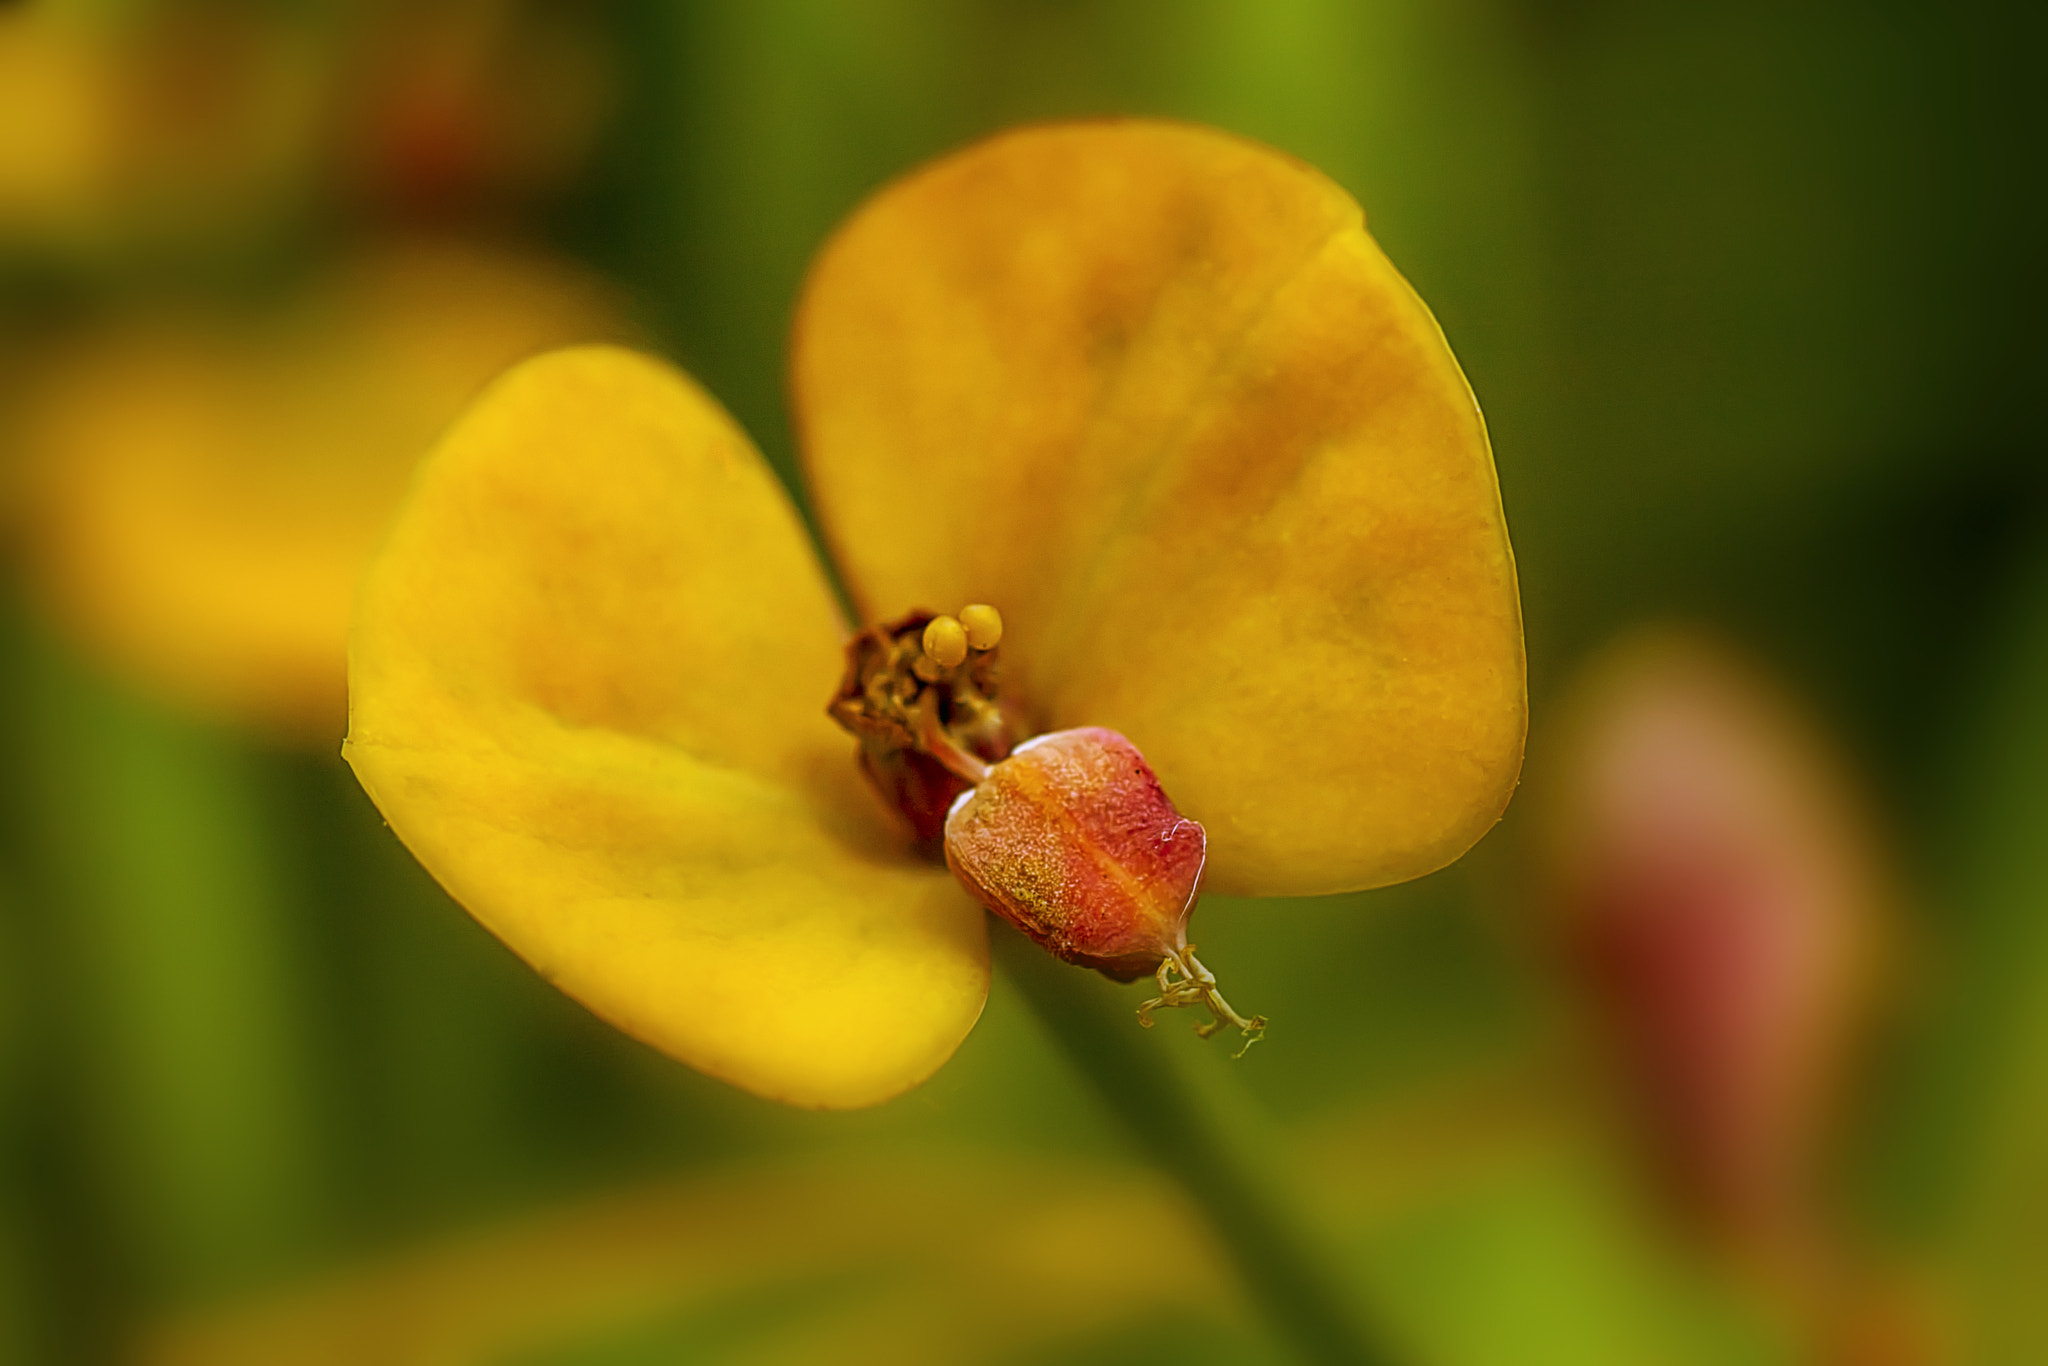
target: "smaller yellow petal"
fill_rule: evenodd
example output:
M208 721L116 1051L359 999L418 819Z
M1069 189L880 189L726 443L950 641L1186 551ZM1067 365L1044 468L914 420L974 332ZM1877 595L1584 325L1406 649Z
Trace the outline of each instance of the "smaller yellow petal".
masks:
M832 1108L876 1103L922 1080L951 1054L979 1014L988 987L984 918L943 870L914 860L857 774L851 743L823 714L841 667L842 622L792 506L743 435L703 392L659 361L600 346L553 353L514 369L480 401L427 461L364 590L351 652L350 762L396 832L460 902L553 982L623 1029L705 1071L777 1100Z

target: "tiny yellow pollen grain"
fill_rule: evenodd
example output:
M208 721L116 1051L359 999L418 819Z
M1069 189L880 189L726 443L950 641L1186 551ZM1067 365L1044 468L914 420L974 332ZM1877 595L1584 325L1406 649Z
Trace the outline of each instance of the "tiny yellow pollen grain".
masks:
M940 615L929 622L924 630L922 641L924 653L934 662L949 669L963 662L968 652L969 636L960 621L950 616Z
M975 604L962 608L957 619L964 630L967 645L976 651L993 649L1002 639L1003 625L1000 614L994 607L984 604Z

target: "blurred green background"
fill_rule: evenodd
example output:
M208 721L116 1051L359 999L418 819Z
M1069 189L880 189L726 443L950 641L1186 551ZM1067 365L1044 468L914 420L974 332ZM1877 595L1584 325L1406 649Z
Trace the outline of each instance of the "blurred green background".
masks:
M1885 830L1903 910L1831 1176L1843 1233L1898 1290L1866 1361L2048 1361L2048 660L2048 463L2034 408L2048 385L2040 187L2048 19L2020 4L1794 0L739 0L256 6L13 2L0 20L0 402L32 407L43 355L141 299L263 300L360 242L399 230L516 241L601 271L646 339L705 381L791 476L781 348L804 263L831 226L879 182L986 131L1047 116L1153 113L1208 122L1296 153L1340 181L1441 322L1487 413L1522 578L1533 696L1527 794L1541 794L1548 709L1601 642L1645 619L1703 621L1748 647L1833 735ZM12 492L6 511L25 568L0 589L0 1360L39 1361L1284 1361L1197 1223L1076 1077L1005 978L961 1054L927 1086L872 1113L811 1115L756 1101L647 1052L556 994L443 897L391 837L334 752L183 711L81 641L32 568L39 505ZM1205 902L1200 943L1276 1026L1236 1068L1171 1028L1144 1040L1212 1085L1305 1192L1352 1290L1420 1362L1473 1363L1777 1362L1820 1359L1772 1292L1661 1214L1605 1098L1573 983L1545 948L1522 803L1462 864L1407 888L1300 903ZM66 115L32 96L38 25L73 25L107 45L194 52L174 88L184 144L68 185L33 166ZM472 141L383 164L373 73L456 33L485 55ZM1075 1272L1104 1237L1129 1239L1113 1266L1066 1280L995 1255L1061 1209L1042 1263ZM676 1210L674 1237L593 1230L576 1219L633 1207ZM468 1305L430 1352L406 1328L438 1301ZM278 136L239 162L215 143L247 121ZM464 150L546 109L498 160ZM11 441L9 487L34 488L32 442Z

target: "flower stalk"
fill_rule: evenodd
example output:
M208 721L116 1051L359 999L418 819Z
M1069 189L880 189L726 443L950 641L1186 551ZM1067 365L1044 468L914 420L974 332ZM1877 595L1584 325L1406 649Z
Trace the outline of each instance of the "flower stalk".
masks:
M1132 1032L1122 1004L1099 987L1093 975L1071 972L1021 935L991 924L992 956L1043 1026L1045 1034L1107 1111L1113 1114L1146 1157L1180 1186L1209 1222L1254 1304L1300 1360L1323 1366L1389 1366L1404 1359L1355 1308L1335 1257L1259 1147L1243 1133L1225 1084L1212 1068L1198 1079Z

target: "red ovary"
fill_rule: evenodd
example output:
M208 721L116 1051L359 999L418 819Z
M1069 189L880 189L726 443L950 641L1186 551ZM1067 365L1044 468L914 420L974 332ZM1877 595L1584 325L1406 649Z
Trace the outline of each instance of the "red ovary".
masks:
M1169 952L1181 948L1205 859L1206 839L1201 825L1180 816L1136 746L1115 731L1091 727L1046 734L1026 742L990 769L987 779L956 802L946 821L946 858L954 873L985 906L1012 922L1057 957L1127 981L1154 971Z

